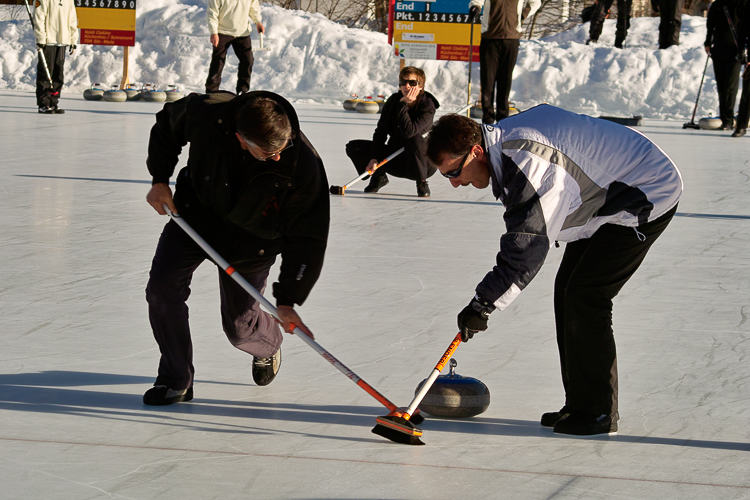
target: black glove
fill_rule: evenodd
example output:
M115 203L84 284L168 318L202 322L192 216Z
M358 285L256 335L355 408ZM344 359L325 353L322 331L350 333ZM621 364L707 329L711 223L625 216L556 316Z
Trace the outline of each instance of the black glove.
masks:
M43 50L45 47L45 45L43 44L37 43L36 45L38 48Z
M69 55L72 55L75 51L77 47L76 45L70 45L69 48Z
M476 297L458 314L457 321L459 330L462 336L462 341L467 342L473 337L475 333L486 330L489 316L496 308L490 303Z
M469 11L469 18L472 23L473 21L479 13L480 12L480 8L476 6L472 6Z

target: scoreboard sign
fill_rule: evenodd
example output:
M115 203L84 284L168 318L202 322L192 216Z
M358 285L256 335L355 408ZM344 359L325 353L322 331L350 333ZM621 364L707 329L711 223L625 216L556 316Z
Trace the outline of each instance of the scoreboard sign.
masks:
M75 0L81 44L120 46L135 46L136 17L136 0Z
M468 0L447 0L403 1L391 0L389 13L389 41L394 48L395 55L400 58L417 59L469 61L470 31ZM481 21L477 19L473 27L473 61L479 62L479 46L481 34Z

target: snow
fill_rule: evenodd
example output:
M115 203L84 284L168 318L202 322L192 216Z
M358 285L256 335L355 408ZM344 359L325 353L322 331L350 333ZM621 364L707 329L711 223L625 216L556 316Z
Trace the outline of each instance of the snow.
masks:
M658 18L634 18L624 50L613 48L615 20L607 20L599 44L586 46L588 23L542 40L522 41L515 73L511 98L520 109L546 102L580 113L682 120L691 117L706 58L702 45L705 37L705 18L683 16L681 44L666 50L657 50ZM268 4L262 6L263 21L267 29L265 44L271 51L256 51L251 87L275 91L299 103L338 103L352 93L363 95L391 94L395 90L399 64L384 34L344 27L318 14L287 10ZM171 83L186 91L203 91L210 55L204 2L198 0L155 0L138 4L136 45L130 50L130 82L155 83L162 88ZM0 22L0 89L32 90L36 82L36 61L33 34L28 20ZM118 84L122 76L123 48L84 45L66 63L66 83L63 93L79 93L93 83ZM427 75L427 89L439 99L445 111L459 108L466 102L467 62L407 61L423 68ZM715 115L719 108L712 68L710 63L696 117ZM230 51L222 84L223 89L234 90L237 61ZM478 97L479 64L473 64L474 99Z

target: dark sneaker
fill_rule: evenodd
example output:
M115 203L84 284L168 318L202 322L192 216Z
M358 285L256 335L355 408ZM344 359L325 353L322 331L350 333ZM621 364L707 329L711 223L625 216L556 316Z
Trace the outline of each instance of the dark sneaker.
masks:
M745 135L746 133L746 129L742 128L744 129L736 129L731 136L732 137L741 137Z
M417 191L418 197L425 198L429 198L431 194L428 184L429 183L425 180L421 181L417 181Z
M54 114L54 109L50 107L46 106L42 106L38 108L38 113L43 114Z
M547 427L554 427L557 422L562 419L570 415L570 413L565 406L558 411L554 412L544 413L541 418L541 425Z
M160 406L181 402L186 402L193 399L193 387L182 390L174 390L162 385L156 385L146 392L143 397L143 403L147 405Z
M370 182L367 187L363 188L365 193L376 193L383 187L389 183L387 175L383 175L381 176L373 176L370 178Z
M60 108L57 106L53 106L52 109L54 114L64 114L65 112L65 110Z
M253 379L256 384L260 386L265 386L269 384L273 381L279 370L281 362L281 352L280 349L272 356L263 358L254 357L253 361L252 372Z
M612 421L610 415L602 414L598 416L578 412L574 412L566 417L559 420L554 426L554 432L560 434L583 436L589 436L605 434L613 435L617 433L617 423Z

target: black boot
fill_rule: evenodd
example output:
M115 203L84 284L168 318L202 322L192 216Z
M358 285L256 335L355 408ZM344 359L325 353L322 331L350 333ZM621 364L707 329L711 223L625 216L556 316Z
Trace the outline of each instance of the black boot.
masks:
M746 129L743 128L739 128L735 130L731 136L732 137L741 137L745 135L746 133Z
M376 193L383 187L389 183L389 181L386 174L384 173L380 175L374 174L376 175L371 176L370 181L368 186L364 188L364 193Z
M431 193L428 184L429 183L425 180L420 180L422 181L417 181L417 191L418 197L423 198L429 198Z

